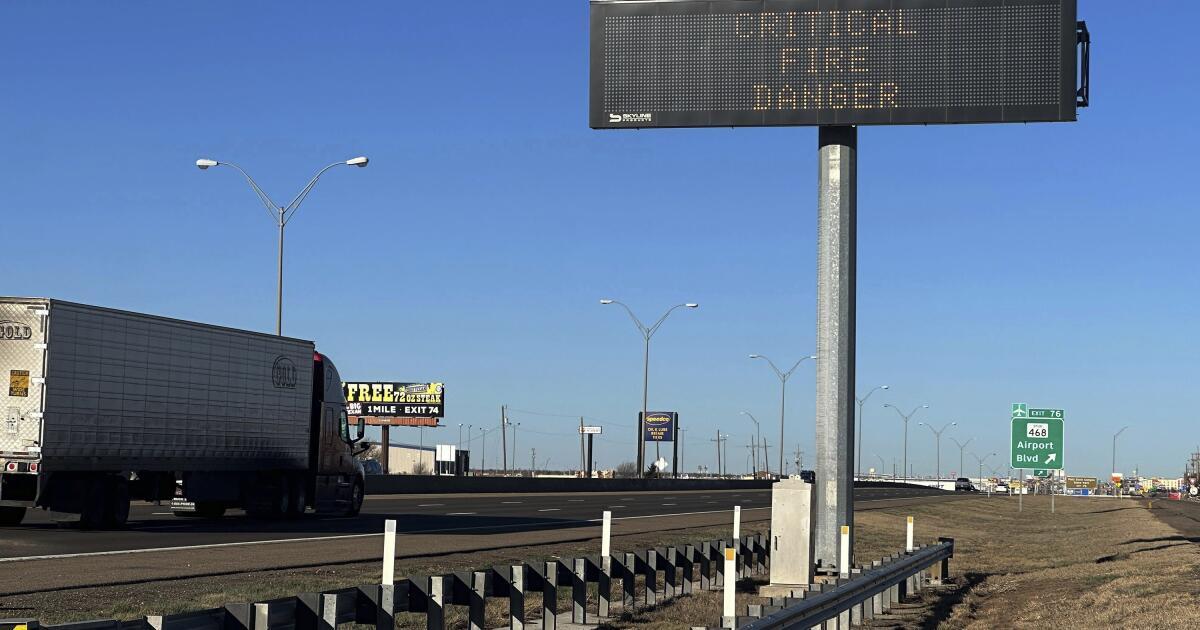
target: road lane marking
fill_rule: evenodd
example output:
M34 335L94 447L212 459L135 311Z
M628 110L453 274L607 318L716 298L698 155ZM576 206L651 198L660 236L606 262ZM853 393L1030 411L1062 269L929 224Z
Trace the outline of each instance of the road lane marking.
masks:
M571 499L567 501L570 502L582 502L585 500L579 499Z
M678 505L674 503L665 503L661 505L664 507L673 506L674 506Z
M456 512L452 513L447 513L447 516L453 516L470 515L474 515L477 513L473 512Z
M558 508L545 508L547 509L542 509L536 510L539 512L545 512L560 511L560 509Z
M383 533L344 534L298 538L261 540L177 546L63 554L55 554L0 558L0 564L13 562L121 555L161 552L183 551L277 544L317 542L382 537ZM416 530L398 533L402 536L407 536L488 529L497 530L509 529L520 526L534 526L536 521L505 526L501 525L487 525ZM714 510L692 512L613 517L614 521L725 513L733 512L731 508ZM882 502L899 500L928 498L928 496L917 496L898 499L867 499L855 503ZM602 517L593 519L563 520L562 524L577 523L602 523ZM757 510L770 510L769 506L744 508L742 512ZM627 506L614 505L609 508L622 508ZM190 524L170 527L192 527Z
M500 503L505 504L520 504L523 502L517 501L503 501Z
M418 504L417 507L439 507L444 506L444 504L436 503L432 504Z

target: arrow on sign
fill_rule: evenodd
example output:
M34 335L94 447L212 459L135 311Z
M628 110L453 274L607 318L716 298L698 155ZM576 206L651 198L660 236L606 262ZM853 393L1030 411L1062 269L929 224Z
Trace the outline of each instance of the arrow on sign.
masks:
M1047 457L1044 463L1047 464L1054 462L1056 460L1057 454L1055 453L1050 453Z

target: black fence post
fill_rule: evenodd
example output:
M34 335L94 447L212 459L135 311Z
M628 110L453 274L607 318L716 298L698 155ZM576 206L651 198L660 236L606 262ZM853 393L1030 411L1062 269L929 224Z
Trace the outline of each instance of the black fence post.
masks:
M664 552L662 555L664 574L664 599L669 600L679 595L676 571L677 566L676 547L670 546L665 548Z
M712 551L714 551L716 556L713 560L715 565L714 569L715 577L713 581L713 587L718 588L723 587L725 578L724 571L724 551L727 547L728 541L720 540Z
M711 549L712 545L711 541L703 541L700 547L698 557L700 568L700 589L706 591L712 589L711 576L710 558L712 553Z

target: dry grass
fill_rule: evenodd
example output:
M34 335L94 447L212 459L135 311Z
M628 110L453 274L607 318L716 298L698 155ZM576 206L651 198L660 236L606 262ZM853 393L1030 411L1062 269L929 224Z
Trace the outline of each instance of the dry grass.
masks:
M1024 511L1018 512L1016 498L978 498L945 503L861 510L856 515L856 563L873 560L903 547L906 515L915 516L917 540L933 541L939 536L955 538L956 554L950 568L961 588L947 600L927 607L921 616L888 627L933 629L1038 629L1065 627L1080 630L1112 628L1200 628L1200 607L1194 603L1200 592L1200 548L1180 539L1175 530L1156 519L1146 501L1058 497L1053 515L1046 497L1024 497ZM610 628L644 628L663 630L706 624L714 627L721 617L719 594L703 593L611 623ZM744 612L746 604L759 601L752 595L758 584L741 583L737 611Z

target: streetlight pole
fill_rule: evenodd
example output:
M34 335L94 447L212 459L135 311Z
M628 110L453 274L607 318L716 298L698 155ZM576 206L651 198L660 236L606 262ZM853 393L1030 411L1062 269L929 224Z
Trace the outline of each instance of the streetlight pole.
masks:
M461 443L462 435L463 423L458 423L458 427L459 431L458 434L457 449L461 451Z
M758 354L751 354L748 358L755 359L762 359L766 360L772 369L780 379L781 385L781 400L780 415L779 468L781 477L783 476L784 466L784 448L785 440L784 436L785 420L786 396L786 382L803 361L811 359L815 360L817 355L811 355L800 359L786 372L781 371L768 357Z
M753 421L756 427L756 445L761 445L761 428L759 423L755 417L748 411L740 411L741 415L745 415ZM769 476L769 470L767 466L766 467L767 461L765 450L763 454L764 470ZM757 465L757 458L755 462L755 468Z
M196 160L195 165L202 170L218 166L229 166L240 172L246 179L277 225L278 231L278 246L276 335L282 335L282 308L284 227L293 218L299 207L321 176L331 168L342 165L364 167L370 162L364 155L347 160L336 162L319 170L308 183L287 206L281 206L275 203L242 168L232 163L203 158Z
M648 412L648 367L650 343L651 338L671 313L676 309L685 307L692 309L698 308L699 304L695 303L687 303L676 305L670 308L652 325L647 328L628 306L620 301L606 298L599 301L603 305L617 304L624 308L643 336L644 340L643 400L641 416L637 425L636 460L640 476L645 471L644 458L644 445L643 436L645 416ZM656 460L659 456L658 445L656 441Z
M903 466L900 472L905 472L906 480L908 475L907 464L907 429L910 418L921 409L926 409L930 405L922 405L915 408L908 414L906 415L893 405L886 403L882 406L888 408L892 408L901 416L904 421L904 435L903 458Z
M973 438L968 439L965 443L960 443L954 438L950 438L960 449L960 459L959 474L962 475L964 471L963 460L963 456L964 450L973 440Z
M981 458L973 452L971 454L977 461L979 468L979 475L980 483L983 484L982 478L982 474L983 466L985 461L992 456L996 456L995 452L988 454Z
M1123 427L1118 431L1114 434L1112 442L1112 468L1111 473L1115 475L1116 471L1117 473L1115 462L1116 442L1119 435L1129 428L1129 425ZM1115 489L1113 495L1117 494ZM1110 475L1110 482L1112 478L1112 475Z
M880 471L881 476L885 475L886 463L884 459L880 455L876 454L875 455L879 460L881 464Z
M857 468L859 477L861 477L862 445L862 425L863 407L868 398L877 390L885 390L889 389L889 385L881 385L874 388L861 398L856 397L858 408L858 426L856 440L857 438L857 453L855 461Z
M957 425L957 422L951 422L944 424L940 430L934 430L931 425L929 425L923 422L917 424L926 426L936 435L936 445L937 453L936 460L937 462L935 474L935 478L940 481L940 436L948 427Z

